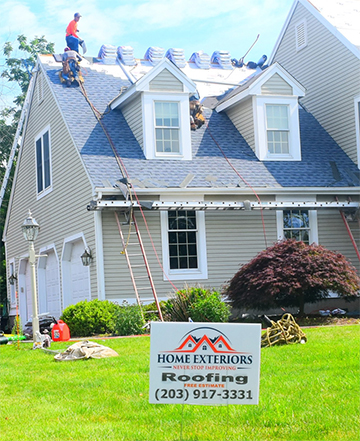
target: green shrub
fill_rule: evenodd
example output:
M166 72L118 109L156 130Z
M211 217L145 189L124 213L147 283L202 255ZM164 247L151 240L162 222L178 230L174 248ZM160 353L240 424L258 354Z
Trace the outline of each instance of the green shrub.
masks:
M144 305L142 305L142 309L144 316L144 318L146 322L151 321L159 321L159 315L156 304L157 303L153 302L152 303ZM161 311L164 316L165 312L165 303L166 302L163 301L159 302Z
M63 312L62 316L60 317L69 327L71 335L80 337L97 335L102 334L110 334L114 333L115 325L115 315L120 306L107 300L102 300L95 299L90 301L85 300L73 305L68 306Z
M145 321L140 308L138 305L131 305L124 301L122 305L117 309L115 316L115 324L114 331L116 335L139 335L145 333L145 327L144 329Z
M186 287L185 289L177 291L164 305L166 321L189 321L189 318L195 322L227 322L230 314L230 308L222 299L221 294L216 291L199 287Z

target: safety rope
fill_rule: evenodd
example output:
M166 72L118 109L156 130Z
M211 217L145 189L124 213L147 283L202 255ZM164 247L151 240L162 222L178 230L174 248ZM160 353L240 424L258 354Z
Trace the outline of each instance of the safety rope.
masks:
M260 210L262 223L263 231L265 246L267 249L267 240L265 224L261 199L254 189L245 179L236 168L229 159L226 155L224 151L213 135L210 129L209 124L207 119L206 122L206 126L208 130L211 137L219 149L230 166L234 171L247 186L251 189L258 201L260 206Z
M303 343L307 342L307 337L300 327L296 322L293 316L289 313L283 315L281 319L277 322L271 321L272 326L268 328L261 338L261 348L270 347L276 345Z
M95 108L88 96L83 84L79 82L81 90L86 100L92 109L95 116L103 130L113 151L115 157L121 172L124 178L128 181L127 185L130 196L132 191L135 197L147 231L155 256L160 267L165 277L174 289L175 291L179 291L173 283L168 276L161 262L156 249L145 215L143 211L137 194L133 186L129 184L130 178L125 166L121 158L118 153L114 144L105 126L102 121L101 122L103 114ZM133 207L133 202L131 198L132 205Z

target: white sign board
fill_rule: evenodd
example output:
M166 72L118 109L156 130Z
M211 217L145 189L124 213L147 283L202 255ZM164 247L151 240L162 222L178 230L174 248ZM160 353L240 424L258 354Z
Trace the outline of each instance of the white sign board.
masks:
M195 404L199 405L258 404L259 396L260 350L261 324L188 323L151 322L150 376L150 403L161 404Z

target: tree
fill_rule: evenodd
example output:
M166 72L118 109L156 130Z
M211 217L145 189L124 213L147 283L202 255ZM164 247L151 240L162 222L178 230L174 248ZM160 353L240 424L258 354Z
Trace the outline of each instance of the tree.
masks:
M33 69L35 65L38 54L49 54L54 53L54 43L48 43L44 36L35 38L28 42L27 38L23 35L19 35L16 40L19 44L18 48L24 57L15 57L12 42L6 42L3 49L5 57L5 67L0 76L9 82L15 82L20 88L21 93L13 99L14 106L5 108L0 111L0 181L3 182L9 156L14 139L21 112L21 108L25 99ZM14 166L11 172L6 191L0 211L0 318L7 315L7 295L6 272L6 265L3 244L1 240L7 211L10 192L14 170Z
M357 298L360 287L360 281L355 269L342 254L331 251L319 245L308 245L303 242L290 239L278 243L261 252L248 263L241 267L231 280L226 288L226 293L235 308L267 309L274 307L299 307L300 314L304 315L304 304L316 302L327 297L330 291L335 292L349 300Z

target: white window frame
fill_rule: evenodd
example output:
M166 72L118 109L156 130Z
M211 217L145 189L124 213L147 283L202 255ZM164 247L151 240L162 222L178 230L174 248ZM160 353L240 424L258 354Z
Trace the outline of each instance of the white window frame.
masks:
M308 46L307 29L307 23L306 19L302 19L302 20L296 23L295 26L295 36L296 50L297 52L303 49ZM303 26L304 38L304 42L301 44L299 44L299 29L302 25Z
M164 154L173 156L175 155L179 155L181 152L181 134L180 115L180 111L179 102L175 101L166 101L154 100L153 104L154 106L154 116L155 138L155 145L156 155L164 155ZM158 129L164 129L175 130L178 132L179 152L161 152L157 151L157 147L156 142L157 144L156 131ZM159 104L168 103L172 104L176 104L177 108L178 125L176 126L158 126L156 122L156 106L157 102Z
M356 95L354 99L355 117L356 140L357 148L357 160L359 170L360 168L360 95Z
M309 245L314 244L312 243L318 244L318 229L317 214L317 210L309 210L305 208L298 207L288 208L290 209L297 210L308 211L309 217ZM284 218L283 213L284 215L284 210L276 210L277 232L277 236L279 241L283 240L285 239L284 234L283 222Z
M169 251L168 228L168 211L161 211L161 228L162 246L163 268L165 273L163 280L166 281L168 276L171 280L199 280L208 279L207 259L206 242L205 219L205 211L195 211L196 215L197 229L197 245L198 269L170 269Z
M289 120L289 109L288 105L278 104L271 104L267 103L266 105L265 103L266 124L267 138L267 146L269 154L274 154L278 155L279 154L284 154L282 153L273 153L275 152L270 153L269 150L269 141L268 136L269 132L274 132L272 133L281 132L286 132L288 136L287 145L289 152L284 153L289 155L290 149L290 144L289 137L290 133ZM276 107L281 107L286 109L286 114L287 126L289 126L285 129L283 129L276 127L269 128L268 125L268 107L271 107L269 106Z
M52 169L51 146L51 136L50 125L42 130L35 138L35 161L36 179L36 183L37 201L52 191L53 188L52 183ZM37 158L37 147L36 145L38 140L43 138L43 136L47 131L49 135L49 166L50 180L50 184L48 187L44 188L38 193L38 181ZM43 140L42 143L42 169L44 172L44 159ZM43 186L45 186L45 176L43 172Z
M144 152L146 159L166 159L191 160L192 158L191 138L190 129L190 120L189 99L187 94L181 93L159 92L142 92L143 124L144 139L143 140ZM179 153L168 152L157 152L156 149L155 124L155 101L168 102L174 102L178 103L179 109L179 140L180 146Z
M11 307L15 307L16 305L16 285L17 281L15 279L14 284L14 285L9 284L10 286L10 305ZM9 260L9 277L13 275L15 278L16 274L16 263L14 258L10 259Z
M255 126L255 153L260 160L267 161L301 161L301 146L300 139L299 116L299 108L297 96L286 97L282 96L272 96L266 95L262 96L253 96L253 114ZM286 105L288 109L289 137L289 153L287 154L268 153L267 130L266 109L266 105Z

